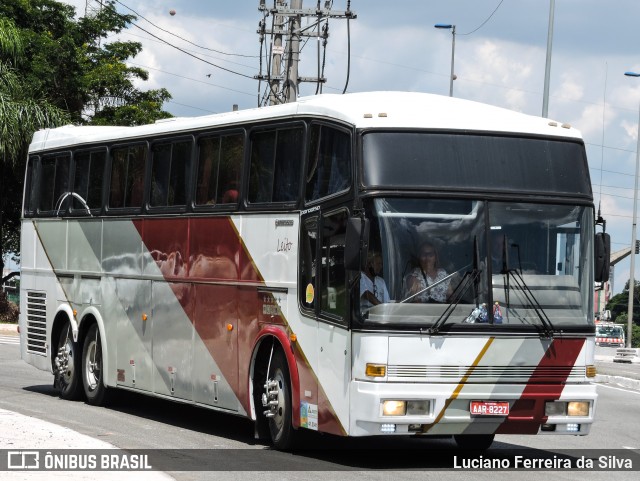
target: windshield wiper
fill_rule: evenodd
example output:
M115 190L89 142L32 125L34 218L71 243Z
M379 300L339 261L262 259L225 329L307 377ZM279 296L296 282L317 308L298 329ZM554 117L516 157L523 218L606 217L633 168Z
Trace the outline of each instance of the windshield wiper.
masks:
M504 289L508 290L508 279L512 275L517 289L522 292L528 304L528 307L533 309L542 324L544 333L547 338L552 338L554 333L554 326L537 300L533 293L520 274L516 269L512 269L506 272L507 278L507 282ZM509 302L507 296L507 308L509 308Z
M528 304L534 311L541 322L544 333L547 338L553 338L554 326L537 300L533 293L524 280L520 272L516 269L510 269L508 265L507 246L507 240L505 235L503 243L502 266L501 274L506 275L505 284L505 299L507 309L511 309L509 295L510 291L509 280L512 275L517 288L522 292ZM493 314L491 314L491 319L493 324Z
M477 237L474 235L474 246L473 269L466 272L450 297L450 303L442 314L428 330L431 335L437 334L442 326L444 325L457 306L469 287L474 286L474 298L477 302L479 278L482 271L478 269L479 263L479 255ZM471 267L468 265L455 272Z

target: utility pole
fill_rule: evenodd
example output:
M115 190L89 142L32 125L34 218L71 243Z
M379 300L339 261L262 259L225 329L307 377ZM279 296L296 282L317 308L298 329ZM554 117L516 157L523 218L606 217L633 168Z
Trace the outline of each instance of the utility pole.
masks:
M300 52L299 48L300 44L300 39L301 15L296 15L291 18L290 25L290 30L289 34L290 38L287 63L288 65L286 78L283 90L287 103L297 101L299 80L298 75L298 67ZM291 0L291 9L295 11L302 9L302 0Z
M303 0L290 0L290 9L286 5L285 0L276 0L273 8L266 7L266 0L260 0L258 9L262 12L264 17L259 26L260 42L264 42L265 34L271 37L270 43L271 49L269 56L271 67L267 69L267 75L263 75L262 71L254 78L267 81L269 85L268 105L272 105L287 102L296 102L298 95L300 82L307 82L320 84L326 81L319 69L317 77L301 77L299 73L300 51L300 40L303 36L326 40L329 34L325 24L329 18L339 18L354 19L358 17L349 8L345 11L331 11L331 2L318 0L315 9L303 9ZM316 20L310 27L301 28L301 17L308 17ZM269 15L273 17L272 28L267 28L267 19ZM324 21L325 29L319 28ZM282 45L286 37L286 48ZM312 28L316 30L310 32Z
M273 105L281 103L277 97L281 78L281 67L282 57L284 50L282 43L282 39L284 20L285 17L281 15L275 15L274 20L274 24L272 32L273 36L273 42L271 55L271 74L269 78L270 91L269 96L269 104ZM284 0L277 0L277 8L284 8Z

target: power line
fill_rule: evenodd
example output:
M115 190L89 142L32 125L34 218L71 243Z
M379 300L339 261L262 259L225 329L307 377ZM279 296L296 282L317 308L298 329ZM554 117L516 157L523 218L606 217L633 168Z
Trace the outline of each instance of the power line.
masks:
M183 37L161 27L151 21L128 6L118 0L115 0L116 2L129 10L139 17L146 21L153 26L158 29L197 47L206 50L212 51L223 55L243 57L250 58L258 58L258 56L252 55L246 55L242 54L230 53L199 45Z
M239 66L248 68L252 69L256 68L252 65L249 65L218 57L209 54L203 53L199 53L200 55L217 60ZM133 37L141 39L147 41L161 44L165 44L167 42L157 40L153 38L151 38L133 33L130 31L124 31L114 36L124 35ZM188 52L195 53L196 51L184 49ZM111 38L110 36L106 38Z
M254 96L254 94L234 89L220 85L185 76L178 74L155 68L147 66L133 62L126 62L128 63L145 69L157 71L165 74L188 80L223 89L249 96Z
M499 4L497 6L494 10L489 16L482 24L472 31L467 33L461 34L457 34L460 35L469 35L476 32L477 31L485 25L493 16L502 4L504 0L500 0Z
M132 22L132 25L148 34L162 42L202 62L222 70L236 75L254 80L254 77L240 73L213 63L203 59L159 37L145 29L136 24Z

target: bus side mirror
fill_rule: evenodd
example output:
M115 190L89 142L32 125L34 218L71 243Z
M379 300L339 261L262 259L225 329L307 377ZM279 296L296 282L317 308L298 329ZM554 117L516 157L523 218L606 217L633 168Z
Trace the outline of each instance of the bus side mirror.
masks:
M361 217L351 217L348 221L346 231L344 254L344 266L346 270L359 271L366 269L366 262L369 239L369 220Z
M595 258L595 282L603 283L609 281L610 267L610 238L609 234L603 233L597 233L594 240ZM634 255L633 251L630 255Z

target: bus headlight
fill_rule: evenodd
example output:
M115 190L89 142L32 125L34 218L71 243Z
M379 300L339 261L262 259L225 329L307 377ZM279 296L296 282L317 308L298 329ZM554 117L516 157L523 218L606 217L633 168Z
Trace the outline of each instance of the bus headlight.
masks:
M545 416L566 416L567 403L565 402L545 402Z
M406 402L404 401L388 400L383 402L382 412L384 416L402 416L406 415Z
M545 402L545 416L580 416L584 417L589 415L589 401L578 401L564 402L559 401L555 402Z
M581 401L574 401L568 403L567 412L568 416L589 416L589 402Z
M383 401L382 408L382 412L384 416L426 416L429 414L430 402L429 400L389 400Z

